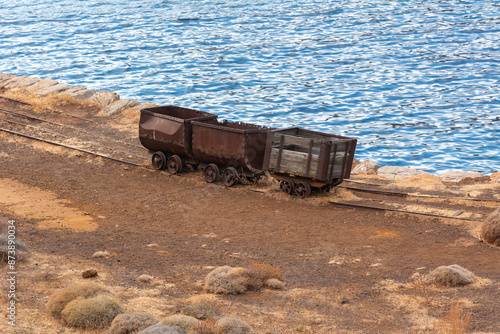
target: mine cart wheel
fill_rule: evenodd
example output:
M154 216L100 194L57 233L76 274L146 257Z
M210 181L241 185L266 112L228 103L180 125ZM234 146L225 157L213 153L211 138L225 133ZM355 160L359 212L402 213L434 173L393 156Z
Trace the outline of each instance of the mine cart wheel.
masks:
M167 161L166 157L164 153L160 151L158 151L154 153L152 157L152 164L153 168L157 170L161 170L165 169L167 164Z
M170 173L174 174L180 172L182 168L182 162L181 158L177 155L172 155L174 156L169 157L167 161L167 168Z
M304 198L310 195L311 193L311 187L309 183L305 181L299 181L301 182L297 182L295 186L295 195L300 198Z
M282 191L289 195L293 194L295 186L294 181L290 178L286 178L280 182L280 187L281 191Z
M210 183L214 182L218 179L219 175L219 169L217 165L212 163L205 167L204 173L204 177L206 181Z
M321 191L324 192L330 192L331 188L330 184L326 184L328 185L323 185L325 186L321 187Z
M238 174L236 169L232 167L229 167L223 170L222 176L223 182L225 186L230 187L235 184L237 180Z

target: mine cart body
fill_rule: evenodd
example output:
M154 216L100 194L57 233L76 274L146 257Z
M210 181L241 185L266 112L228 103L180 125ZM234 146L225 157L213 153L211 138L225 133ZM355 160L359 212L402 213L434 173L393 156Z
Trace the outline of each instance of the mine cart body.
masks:
M264 166L274 177L281 181L289 179L293 191L293 184L299 182L307 183L306 186L328 189L342 182L345 177L349 179L356 145L356 139L319 132L311 131L295 127L286 129L272 131L269 136L266 151Z
M183 158L192 158L192 121L203 121L217 118L217 115L190 109L174 106L162 106L157 107L142 109L139 124L139 138L142 145L152 151L160 151L167 155L177 155Z
M261 126L250 124L224 121L222 122L213 119L201 122L197 121L192 122L193 131L192 146L193 158L203 164L212 163L224 168L230 167L238 170L239 174L243 173L248 174L256 174L263 173L263 163L269 129Z

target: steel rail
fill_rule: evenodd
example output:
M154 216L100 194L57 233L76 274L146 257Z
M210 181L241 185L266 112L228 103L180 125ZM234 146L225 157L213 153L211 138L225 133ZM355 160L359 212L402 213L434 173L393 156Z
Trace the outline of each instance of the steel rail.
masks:
M380 207L365 205L349 203L328 201L329 204L345 207L354 208L358 208L375 210L386 211L398 212L402 213L422 215L427 216L443 218L454 219L468 221L482 222L483 220L476 219L470 218L463 218L436 214L405 210L392 208L388 208Z
M362 200L377 202L380 202L396 204L407 205L411 205L428 208L435 209L448 210L452 211L454 210L458 212L466 213L470 213L480 215L487 215L491 213L492 212L482 212L466 210L454 208L448 208L430 205L417 203L409 202L402 202L383 199L361 198L359 199Z
M75 118L89 122L97 124L99 124L99 122L82 117L70 114L60 111L44 107L43 108L49 111L61 114L66 116ZM32 104L22 101L10 98L0 95L0 98L4 99L21 104L30 106L34 106Z
M53 135L62 137L68 139L74 139L74 137L70 137L59 133L48 130L32 125L5 119L0 117L0 121L2 121L26 127L35 129L36 130L45 132ZM87 144L102 148L109 150L118 152L131 156L133 156L144 159L148 159L148 157L143 156L132 153L114 148L87 141L82 141L83 144Z
M56 122L33 116L6 109L0 108L0 112L7 113L20 117L25 117L23 118L31 119L47 123L62 127L71 129L80 132L84 133L100 138L117 142L122 144L139 148L144 148L138 145L126 142L116 139L101 135L91 132L75 127Z
M407 197L435 198L446 199L464 200L468 201L491 202L500 202L500 199L483 199L463 197L447 196L438 195L420 194L400 192L395 191L383 190L366 189L340 185L337 187L350 190L370 193L387 195Z
M76 147L71 146L64 144L48 140L32 136L8 129L0 127L0 131L16 135L22 137L43 142L54 145L63 147L68 149L72 149L78 151L110 160L121 163L138 167L142 167L148 169L152 169L145 165L111 157L100 153L94 152Z

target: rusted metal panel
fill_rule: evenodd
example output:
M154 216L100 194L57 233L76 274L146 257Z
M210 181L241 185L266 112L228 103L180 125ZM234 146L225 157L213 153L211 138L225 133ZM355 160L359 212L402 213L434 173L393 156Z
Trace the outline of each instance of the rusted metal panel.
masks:
M192 148L193 158L202 163L215 163L221 166L239 168L254 173L259 173L263 171L263 160L265 153L267 138L269 129L268 128L250 124L224 121L219 123L217 120L211 120L202 122L196 121L192 122L193 134Z
M174 106L164 106L158 107L142 109L139 124L139 138L142 145L150 150L157 151L161 151L168 154L175 154L184 157L192 158L192 121L198 121L215 120L217 115L196 110Z
M326 184L331 184L349 176L356 145L356 139L352 138L298 128L296 127L280 130L273 130L268 139L264 167L265 169L274 174L289 175L293 177L304 178Z

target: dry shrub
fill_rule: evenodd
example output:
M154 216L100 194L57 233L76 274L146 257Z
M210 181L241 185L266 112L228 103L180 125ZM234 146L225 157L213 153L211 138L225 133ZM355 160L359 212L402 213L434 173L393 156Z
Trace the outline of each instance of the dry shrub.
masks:
M217 328L221 330L225 334L246 334L251 332L252 328L245 322L237 318L233 317L224 317L219 320L218 320L216 324Z
M140 334L186 334L186 332L180 328L178 327L168 325L164 324L158 324L151 326L144 329L137 333Z
M88 329L102 328L108 326L118 314L123 313L123 307L119 300L114 297L107 294L100 294L90 298L79 297L69 302L61 313L61 317L64 324L73 327Z
M159 323L161 324L178 327L189 333L192 333L195 326L199 325L200 321L193 317L185 315L180 314L176 314L165 318Z
M483 224L481 228L480 235L483 240L488 243L500 247L500 207L493 212L489 215Z
M45 109L57 109L57 107L65 106L78 105L85 106L94 110L96 110L100 107L96 104L88 100L83 101L79 101L67 95L55 93L51 93L43 96L36 95L29 91L24 89L20 89L18 90L10 90L4 93L4 95L10 98L22 101L30 104L37 111L42 111Z
M121 314L117 315L111 324L111 326L108 331L108 334L131 334L139 332L141 330L156 324L159 321L153 316L148 314L142 313L136 313L132 314Z
M56 292L51 296L47 305L47 313L53 317L57 319L61 318L61 314L64 309L70 302L79 297L88 298L98 295L99 294L108 293L110 292L103 287L94 283L82 283L80 284L75 284L67 287Z
M253 263L248 266L248 277L249 279L248 284L248 288L255 290L260 289L268 280L272 279L281 280L283 272L277 268L271 266L266 264Z
M205 320L210 318L214 318L221 315L220 309L215 305L210 304L201 302L197 302L187 306L181 311L184 314L195 318L201 320Z
M247 290L249 278L248 277L248 270L244 268L233 268L229 266L224 266L213 269L206 277L204 289L209 292L220 294L237 294L245 292Z
M0 259L4 262L8 262L9 258L9 246L12 248L13 245L15 247L14 252L15 250L14 258L18 261L25 259L29 253L29 250L25 243L18 238L12 239L10 241L15 240L15 244L9 245L9 239L7 235L0 235ZM10 258L12 261L12 253Z
M452 265L448 266L441 266L432 271L429 275L431 280L435 283L446 286L451 287L463 286L470 284L474 282L474 274L468 270L458 265Z
M223 329L217 327L217 323L214 321L207 321L202 323L202 322L194 328L194 332L198 334L223 334L225 333Z
M285 286L283 282L278 279L272 278L267 280L266 280L264 284L267 287L271 289L281 290L284 289Z
M451 306L449 312L447 316L440 320L439 327L439 332L449 334L459 334L466 333L468 325L470 320L471 314L470 312L464 315L462 311L463 309L459 302L457 302Z

